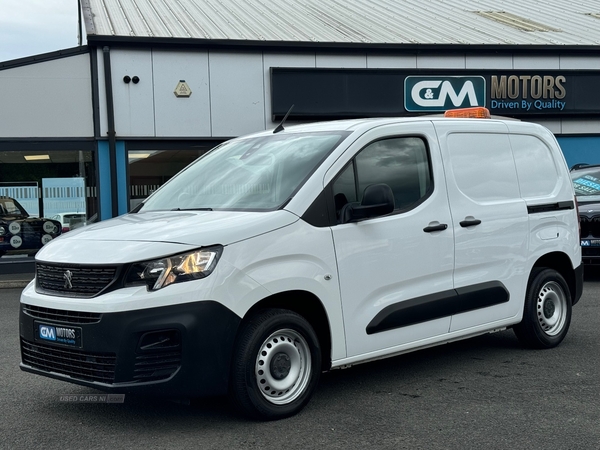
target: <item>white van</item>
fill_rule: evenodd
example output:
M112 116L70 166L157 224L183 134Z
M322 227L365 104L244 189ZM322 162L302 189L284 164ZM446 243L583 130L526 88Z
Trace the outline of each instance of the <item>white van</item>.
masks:
M321 372L512 327L525 346L551 348L561 343L569 328L572 307L582 295L583 271L574 193L567 166L554 136L542 126L510 120L426 116L339 121L290 127L234 139L219 146L183 170L129 214L69 232L42 248L36 256L36 278L21 293L20 332L23 370L111 392L155 394L178 398L228 394L242 411L259 419L277 419L297 413L310 400Z

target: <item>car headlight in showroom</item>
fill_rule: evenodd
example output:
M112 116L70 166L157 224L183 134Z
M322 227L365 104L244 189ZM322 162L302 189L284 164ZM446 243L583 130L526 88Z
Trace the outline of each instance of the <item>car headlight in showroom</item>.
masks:
M204 278L212 273L222 252L223 246L213 246L159 259L135 263L131 267L128 272L126 279L126 286L131 286L143 284L147 285L149 290L157 290L165 287L171 284L176 283Z

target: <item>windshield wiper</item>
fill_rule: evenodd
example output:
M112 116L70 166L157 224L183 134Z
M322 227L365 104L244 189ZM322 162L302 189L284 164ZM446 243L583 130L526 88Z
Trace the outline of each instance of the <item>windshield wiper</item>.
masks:
M170 210L173 211L213 211L213 209L211 208L174 208Z

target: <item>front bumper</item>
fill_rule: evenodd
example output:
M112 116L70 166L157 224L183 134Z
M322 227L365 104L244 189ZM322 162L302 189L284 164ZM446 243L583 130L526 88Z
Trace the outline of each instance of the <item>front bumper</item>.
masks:
M235 337L241 318L219 303L212 301L197 302L123 312L96 314L37 307L21 304L20 308L21 370L114 393L134 393L176 397L195 397L226 394ZM61 332L78 334L75 346L40 338L40 325L45 329L52 328Z
M600 264L600 245L595 245L593 246L589 243L593 240L585 239L587 240L582 240L582 244L585 242L586 244L582 245L582 257L582 262L587 265L593 265Z

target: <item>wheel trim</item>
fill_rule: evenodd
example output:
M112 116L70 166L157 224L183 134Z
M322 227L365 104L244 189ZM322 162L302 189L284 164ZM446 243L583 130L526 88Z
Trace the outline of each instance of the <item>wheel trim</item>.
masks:
M305 391L309 383L311 374L311 359L310 348L303 336L293 329L281 329L270 335L260 346L255 365L255 378L258 389L266 400L276 405L283 405L291 403ZM287 370L280 370L283 366ZM286 362L282 366L281 361Z
M561 332L566 322L567 306L567 298L562 288L557 282L552 281L544 284L539 292L536 305L538 322L543 332L550 336L555 336Z

